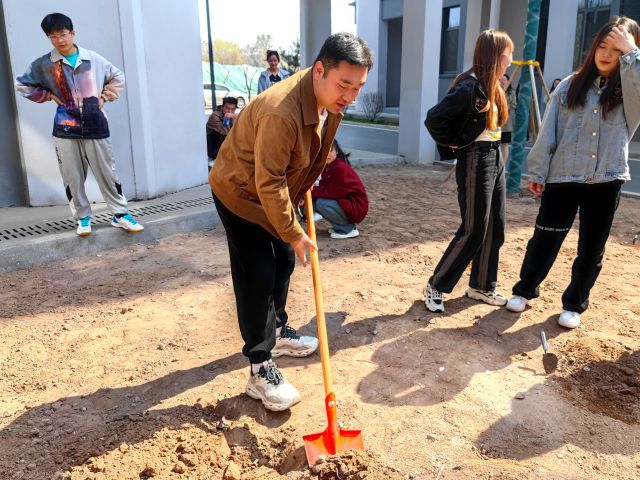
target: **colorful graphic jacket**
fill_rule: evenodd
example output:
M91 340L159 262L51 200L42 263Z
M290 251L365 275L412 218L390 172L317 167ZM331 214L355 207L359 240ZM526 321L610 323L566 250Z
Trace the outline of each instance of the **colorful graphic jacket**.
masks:
M105 101L113 101L120 97L124 84L124 74L107 60L95 52L78 47L79 54L74 69L69 63L56 49L34 61L26 72L16 79L16 90L23 96L37 103L48 102L53 94L63 102L58 106L54 120L53 137L77 139L100 139L109 137L109 129L106 116L100 108L99 99Z

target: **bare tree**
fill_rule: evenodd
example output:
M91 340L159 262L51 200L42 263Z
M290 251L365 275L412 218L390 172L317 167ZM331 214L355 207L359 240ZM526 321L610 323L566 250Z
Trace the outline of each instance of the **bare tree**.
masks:
M252 86L255 78L259 71L258 69L254 69L247 65L243 65L241 68L243 74L245 86L248 93L248 101L251 101L252 90ZM253 69L253 73L252 72Z
M382 112L383 108L383 98L381 92L368 92L361 95L361 102L365 117L370 121L374 122L377 116Z
M253 45L248 45L244 48L244 52L247 59L248 64L260 67L265 64L266 53L267 49L270 49L272 41L271 35L266 34L258 34Z

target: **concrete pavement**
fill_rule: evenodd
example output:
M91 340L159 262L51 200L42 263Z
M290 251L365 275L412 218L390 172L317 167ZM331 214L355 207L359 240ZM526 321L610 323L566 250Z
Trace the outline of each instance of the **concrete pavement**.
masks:
M138 244L149 244L172 234L208 230L218 226L220 221L214 206L209 187L207 184L151 200L129 202L130 211L146 229L141 233L130 233L110 225L111 215L104 203L93 204L92 234L84 238L76 235L76 222L72 219L68 205L45 207L16 207L0 208L0 273L22 269L75 257L98 254L102 251ZM352 165L401 163L398 156L350 149Z

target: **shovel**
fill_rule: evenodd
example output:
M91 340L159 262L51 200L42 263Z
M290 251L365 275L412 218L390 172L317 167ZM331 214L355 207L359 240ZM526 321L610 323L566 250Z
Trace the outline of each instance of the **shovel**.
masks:
M557 356L553 353L548 353L548 345L545 333L543 330L540 334L541 338L542 346L544 351L543 358L543 363L544 369L547 374L554 372L557 368L558 360Z
M337 418L336 398L334 394L327 335L323 301L318 252L314 249L310 249L310 257L313 281L319 344L323 377L325 400L325 405L328 421L326 431L303 436L305 450L309 466L313 466L321 457L349 450L364 450L363 438L360 430L344 430L339 428ZM305 193L306 216L309 238L317 244L313 211L311 191Z

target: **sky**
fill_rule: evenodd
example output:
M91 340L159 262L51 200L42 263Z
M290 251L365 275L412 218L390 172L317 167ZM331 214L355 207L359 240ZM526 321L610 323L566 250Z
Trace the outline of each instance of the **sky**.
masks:
M213 39L220 39L230 41L237 44L241 47L254 42L258 34L270 34L273 40L272 48L279 49L288 49L291 45L300 35L300 0L276 0L269 2L254 0L209 0L212 34ZM347 5L354 0L331 0L332 6L332 32L345 31L356 33L356 29L354 21L354 8ZM199 0L201 39L206 40L207 36L206 13L205 0Z

